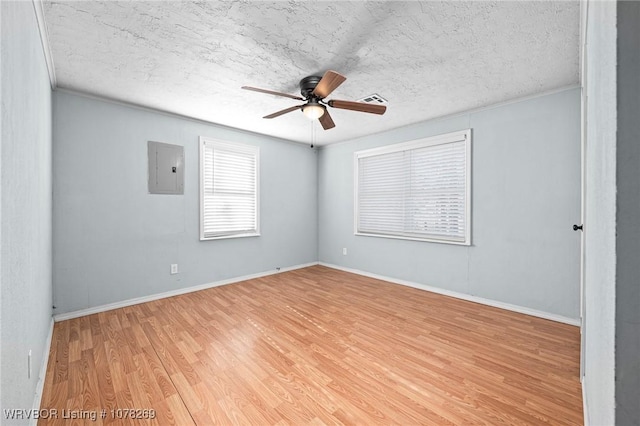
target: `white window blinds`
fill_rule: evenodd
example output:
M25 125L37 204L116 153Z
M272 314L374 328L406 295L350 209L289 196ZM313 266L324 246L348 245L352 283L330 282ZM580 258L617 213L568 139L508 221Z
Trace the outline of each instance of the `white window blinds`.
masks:
M416 239L459 244L470 244L470 154L471 132L469 130L380 148L357 152L355 156L356 178L355 210L356 234L399 238Z
M259 201L258 186L259 154L258 147L240 144L233 144L202 138L200 142L201 146L201 239L211 239L231 237L258 235L259 231L258 205Z

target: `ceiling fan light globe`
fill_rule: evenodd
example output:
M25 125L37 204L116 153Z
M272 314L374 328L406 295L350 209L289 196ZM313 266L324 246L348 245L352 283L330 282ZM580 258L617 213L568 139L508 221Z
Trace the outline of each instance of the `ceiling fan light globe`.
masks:
M318 119L324 115L325 111L325 107L319 104L309 104L307 105L306 105L302 108L304 115L313 120L314 119Z

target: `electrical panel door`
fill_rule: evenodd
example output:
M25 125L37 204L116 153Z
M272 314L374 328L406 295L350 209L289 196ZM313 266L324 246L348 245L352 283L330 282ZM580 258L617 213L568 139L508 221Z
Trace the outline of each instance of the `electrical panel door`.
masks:
M148 146L149 179L148 184L150 194L184 194L184 147L165 143L149 141Z

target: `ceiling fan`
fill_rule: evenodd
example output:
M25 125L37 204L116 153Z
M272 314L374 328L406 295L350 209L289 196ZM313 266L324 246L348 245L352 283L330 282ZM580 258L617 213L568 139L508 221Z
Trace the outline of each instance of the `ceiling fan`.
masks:
M280 92L263 89L243 85L242 89L265 93L277 96L281 96L306 102L303 104L287 108L263 117L266 119L271 119L299 109L310 119L318 119L324 129L328 130L336 126L335 125L326 107L330 107L382 115L386 110L386 106L382 105L374 105L366 103L340 100L334 100L324 101L325 98L346 80L346 77L334 71L330 70L325 72L323 76L309 76L302 79L299 83L302 97Z

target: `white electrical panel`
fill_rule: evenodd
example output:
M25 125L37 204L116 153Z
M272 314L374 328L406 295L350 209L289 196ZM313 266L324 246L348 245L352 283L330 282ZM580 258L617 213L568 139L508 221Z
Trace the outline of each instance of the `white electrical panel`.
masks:
M184 147L165 143L148 141L148 161L149 173L148 186L150 194L184 194Z

